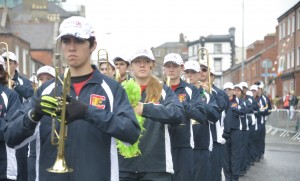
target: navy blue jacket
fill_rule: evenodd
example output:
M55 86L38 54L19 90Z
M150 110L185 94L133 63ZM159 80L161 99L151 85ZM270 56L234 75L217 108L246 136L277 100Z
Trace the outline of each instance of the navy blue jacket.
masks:
M269 114L269 110L268 109L264 109L267 105L266 99L262 94L261 96L257 96L256 99L257 102L259 106L259 109L255 116L257 117L257 121L258 125L266 123L265 122L265 117Z
M243 103L240 99L235 96L232 96L234 97L230 100L229 101L229 108L232 113L233 114L226 114L224 121L224 130L229 132L231 128L232 129L241 130L241 121L240 117L243 116L245 116L245 107Z
M183 116L183 120L181 124L177 126L170 126L169 129L171 141L171 144L172 148L181 147L194 147L194 140L192 140L193 132L192 134L191 125L191 119L196 120L199 122L203 122L203 123L207 121L205 108L204 107L204 103L200 101L200 95L198 89L194 86L185 82L186 81L180 80L180 83L178 87L174 91L177 95L179 100L181 101L184 108Z
M214 97L218 106L218 112L220 113L219 122L215 122L217 123L211 125L211 130L213 141L217 141L217 131L216 124L219 124L221 128L221 118L223 110L225 112L226 112L228 108L229 103L229 99L228 96L225 91L218 88L214 85L212 87L212 94ZM223 135L218 135L221 136Z
M251 123L250 123L248 118L247 120L247 114L249 114L253 113L253 108L252 104L247 98L246 96L246 99L239 99L243 101L245 108L245 115L241 117L242 129L244 131L249 130L249 125L251 125Z
M15 91L19 94L19 98L22 104L24 102L24 98L26 100L31 97L33 96L34 92L33 88L30 81L24 77L19 75L18 71L16 69L14 76L12 80L13 80L18 83L17 84L14 88Z
M204 104L206 112L207 120L206 122L198 124L196 123L193 124L193 128L194 140L195 145L194 149L201 149L208 150L211 145L213 141L211 137L210 126L211 123L216 123L220 117L220 113L218 111L218 107L215 99L212 95L207 93L201 88L199 89L201 100Z
M50 137L52 121L51 117L45 115L37 124L31 121L28 116L28 112L34 107L35 101L39 96L49 94L54 96L54 88L55 84L54 80L50 80L42 85L29 103L20 108L11 118L5 130L5 140L10 147L21 147L24 143L29 142L36 137L37 151L36 149L37 158L37 179L42 180L72 181L93 180L118 180L118 156L115 138L128 143L134 143L138 138L140 133L140 129L133 110L128 100L126 92L120 84L104 75L99 72L94 65L93 67L94 71L91 77L82 88L77 99L88 105L88 109L83 120L78 120L68 125L68 134L65 143L65 154L67 165L75 170L73 172L64 174L52 174L45 169L52 167L56 158L57 152L57 147L52 145L50 141ZM57 95L61 95L62 87L60 81L57 86ZM70 95L76 97L75 91L72 85ZM57 120L57 127L61 126Z
M3 179L9 179L16 180L17 176L17 164L15 154L15 150L8 147L5 142L4 137L4 130L9 118L15 113L20 106L21 104L17 93L0 84L0 137L0 180Z
M120 155L119 158L120 171L129 172L165 172L172 173L174 172L171 152L171 148L170 137L168 129L169 126L175 126L181 124L183 119L182 116L182 110L183 108L175 93L170 88L163 84L162 96L159 102L155 103L144 103L143 111L142 115L145 119L144 128L145 126L145 131L142 135L140 142L139 147L141 151L141 155L136 157L130 158L124 158ZM146 94L145 89L142 93L142 97L141 102L145 102Z

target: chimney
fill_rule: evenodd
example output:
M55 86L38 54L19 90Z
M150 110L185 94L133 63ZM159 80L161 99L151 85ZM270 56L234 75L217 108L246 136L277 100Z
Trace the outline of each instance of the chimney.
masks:
M233 36L234 38L235 36L235 29L236 31L235 27L231 27L230 29L229 27L229 35Z
M184 43L185 42L183 33L180 33L180 36L179 43Z

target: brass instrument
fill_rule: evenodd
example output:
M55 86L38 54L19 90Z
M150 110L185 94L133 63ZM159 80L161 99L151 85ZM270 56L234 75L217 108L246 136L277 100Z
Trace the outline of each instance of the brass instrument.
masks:
M198 51L197 55L198 55L199 66L200 64L201 66L201 61L199 60L203 60L202 56L206 55L207 64L208 78L208 85L209 89L208 91L210 94L212 89L211 86L210 69L210 65L209 58L209 54L207 49L203 47L201 47Z
M51 142L53 145L57 145L57 149L58 149L56 160L54 164L51 168L47 169L47 171L55 173L64 173L71 172L74 170L72 169L67 167L66 161L64 155L65 142L67 130L66 121L66 111L67 97L70 92L71 80L71 74L69 68L66 68L64 72L64 80L62 81L58 73L58 67L56 67L55 90L55 96L58 96L56 95L57 89L56 91L58 80L62 83L63 87L62 92L63 95L60 97L56 97L58 100L59 104L58 109L61 113L60 127L59 134L56 129L55 118L53 118L51 136Z
M119 69L116 69L115 78L116 81L119 82L121 81L121 77Z
M8 70L6 70L8 74L8 88L11 89L12 89L12 87L10 79L11 79L10 70L9 57L8 44L5 42L0 42L0 44L4 44L5 46L6 51L6 55L7 63L6 62L7 68L6 69Z
M170 83L170 77L168 76L166 76L166 84L169 88L171 86Z
M101 54L101 52L102 50L105 54L105 60L107 64L107 73L109 70L109 65L108 56L108 52L104 49L99 49L98 52L98 69L100 69L101 60L100 62L101 58L100 57Z

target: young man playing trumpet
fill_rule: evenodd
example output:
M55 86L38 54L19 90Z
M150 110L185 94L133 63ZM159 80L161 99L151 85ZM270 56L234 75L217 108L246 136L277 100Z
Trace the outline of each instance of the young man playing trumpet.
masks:
M4 134L5 140L10 147L16 147L36 137L37 143L36 149L37 157L36 180L63 181L102 180L119 180L118 157L115 138L131 144L135 143L141 132L132 107L129 102L125 90L117 82L105 76L99 72L95 65L90 64L91 53L95 50L97 43L95 39L95 33L93 28L86 18L78 16L74 16L64 20L60 26L58 38L63 56L67 63L71 74L70 82L71 82L69 95L61 97L67 100L67 104L65 109L57 110L60 103L64 103L54 96L61 96L66 88L59 80L56 84L54 79L45 83L39 88L31 101L16 112L7 125ZM64 174L60 174L48 172L59 155L57 147L52 145L51 141L52 127L52 121L56 122L56 128L68 124L67 138L60 134L60 142L66 142L58 145L59 151L64 150L64 156L66 164L74 171L64 168L61 170L69 172ZM60 121L65 113L66 121ZM57 170L53 168L49 171Z

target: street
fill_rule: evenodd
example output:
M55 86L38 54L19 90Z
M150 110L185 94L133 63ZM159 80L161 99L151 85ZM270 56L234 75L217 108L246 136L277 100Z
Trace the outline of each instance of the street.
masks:
M264 159L259 162L255 162L255 165L251 167L245 176L240 177L240 181L300 181L300 141L292 141L288 136L284 138L280 137L279 138L279 134L274 135L266 134L266 146Z

